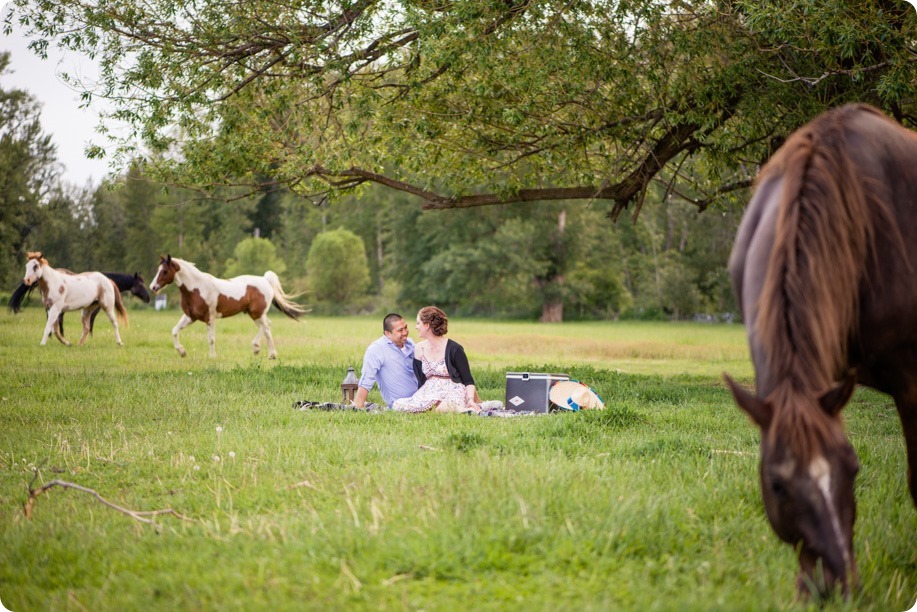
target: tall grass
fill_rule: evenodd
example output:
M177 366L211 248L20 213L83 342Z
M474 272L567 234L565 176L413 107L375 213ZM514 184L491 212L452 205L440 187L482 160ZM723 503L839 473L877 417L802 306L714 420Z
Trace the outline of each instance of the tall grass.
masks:
M243 609L792 609L803 606L794 600L795 554L772 534L763 515L757 481L757 432L734 406L719 377L723 369L752 384L742 327L689 324L593 323L554 325L454 320L450 335L466 346L484 399L502 399L506 370L562 371L593 386L607 402L607 411L509 419L449 415L294 411L293 400L335 401L347 365L359 366L365 344L381 334L380 321L368 318L273 319L279 361L250 355L255 326L242 316L217 322L217 359L209 358L204 326L195 323L181 334L189 356L182 360L172 348L170 331L179 314L132 309L123 347L116 347L108 322L98 319L95 335L84 347L38 346L44 314L35 308L0 318L0 598L10 610L61 609L128 610ZM828 602L827 609L906 610L917 596L917 515L907 495L903 441L894 407L886 396L860 389L846 412L849 434L861 460L856 548L863 588L850 603ZM146 526L76 490L53 489L36 499L32 519L21 508L32 486L58 479L89 487L115 503L136 510L172 508L194 521L165 516ZM68 335L77 338L77 317L68 314Z

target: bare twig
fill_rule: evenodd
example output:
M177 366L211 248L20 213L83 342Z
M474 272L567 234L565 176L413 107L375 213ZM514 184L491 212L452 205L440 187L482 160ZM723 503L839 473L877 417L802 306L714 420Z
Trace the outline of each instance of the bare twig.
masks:
M186 521L195 521L179 513L173 509L168 509L148 511L139 511L127 509L107 500L94 490L70 482L59 480L53 480L36 489L29 486L29 498L24 505L24 513L27 518L31 518L33 508L37 497L55 486L77 490L92 495L103 504L113 509L123 513L139 521L150 524L155 521L144 517L167 515L171 515Z

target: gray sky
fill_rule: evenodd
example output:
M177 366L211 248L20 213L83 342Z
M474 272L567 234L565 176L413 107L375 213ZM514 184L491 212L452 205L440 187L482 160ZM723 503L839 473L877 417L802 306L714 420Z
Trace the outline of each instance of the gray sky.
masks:
M44 132L51 135L57 147L57 158L65 166L63 180L82 188L89 182L97 186L109 171L105 160L86 160L84 153L85 145L91 141L101 145L106 145L105 139L94 136L94 130L98 123L98 113L91 109L79 109L80 99L79 94L61 81L56 75L61 72L89 77L97 75L97 69L89 60L70 53L66 55L49 48L48 59L42 60L27 48L28 40L16 29L8 37L0 32L0 49L10 52L10 65L7 72L0 76L0 87L7 89L22 89L31 93L42 105L41 123ZM5 9L0 9L0 14L5 13Z

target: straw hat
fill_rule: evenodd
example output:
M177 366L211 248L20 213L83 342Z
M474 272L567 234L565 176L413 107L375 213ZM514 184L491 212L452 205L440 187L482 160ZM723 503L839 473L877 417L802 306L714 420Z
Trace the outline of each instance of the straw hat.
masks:
M549 394L549 398L551 402L561 409L573 411L584 409L603 409L605 406L602 400L595 391L586 385L578 381L572 380L558 381L552 387Z

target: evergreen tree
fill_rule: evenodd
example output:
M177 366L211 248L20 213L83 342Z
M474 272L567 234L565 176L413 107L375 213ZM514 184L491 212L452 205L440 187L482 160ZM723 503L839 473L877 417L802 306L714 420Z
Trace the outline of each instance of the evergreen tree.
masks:
M42 217L39 207L48 200L59 175L60 168L55 159L56 151L49 135L43 133L39 120L40 104L25 91L0 89L0 283L8 286L21 279L24 271L26 251L30 249L40 250L42 246L33 242L32 235ZM0 74L6 72L9 62L9 52L0 52Z

